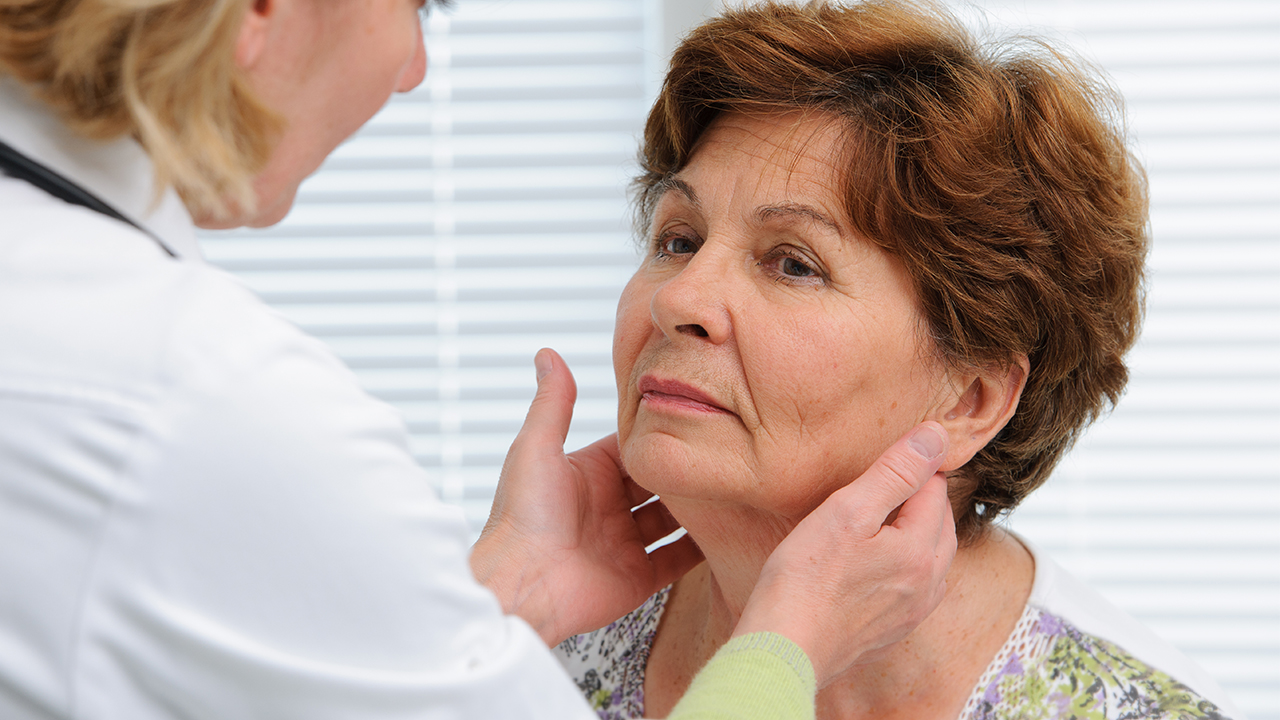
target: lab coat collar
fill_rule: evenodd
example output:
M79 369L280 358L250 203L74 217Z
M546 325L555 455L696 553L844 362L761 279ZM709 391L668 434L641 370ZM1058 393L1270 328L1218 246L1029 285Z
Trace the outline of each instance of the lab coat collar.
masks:
M181 260L202 262L203 258L196 240L193 222L183 203L171 187L164 191L158 203L154 201L154 168L145 151L137 141L130 137L103 142L80 137L67 128L52 111L15 80L0 76L0 138L18 151L56 171L97 196L120 213L152 233Z

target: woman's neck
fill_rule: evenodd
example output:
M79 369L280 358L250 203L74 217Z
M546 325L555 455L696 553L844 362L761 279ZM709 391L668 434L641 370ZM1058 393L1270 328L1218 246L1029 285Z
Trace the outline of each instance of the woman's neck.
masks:
M771 553L792 528L795 523L749 508L721 505L710 506L696 502L664 498L664 502L675 517L696 541L706 560L676 583L668 599L659 630L653 644L645 678L645 717L664 717L686 690L693 676L731 636L764 565Z
M951 710L958 696L961 707L967 693L1017 623L1029 593L1034 570L1030 556L1017 540L997 529L978 542L960 549L949 573L947 596L937 610L910 636L879 654L873 662L856 667L830 684L819 696L820 717L891 717L900 712L902 717L955 717ZM663 499L700 547L707 561L679 582L670 597L646 675L646 716L662 717L685 689L694 674L729 639L766 560L794 524L785 519L748 509L716 507L710 511ZM915 698L914 704L901 702L904 697Z
M706 510L697 504L664 498L664 503L696 541L706 560L677 582L670 593L646 668L644 684L646 717L665 717L680 697L685 693L692 678L731 636L766 560L793 525L784 520L749 509L719 506Z
M711 603L708 609L730 623L726 633L731 633L755 586L765 563L776 547L795 526L794 522L750 508L718 506L707 511L693 511L678 500L667 506L695 540L705 557L709 583L706 589Z

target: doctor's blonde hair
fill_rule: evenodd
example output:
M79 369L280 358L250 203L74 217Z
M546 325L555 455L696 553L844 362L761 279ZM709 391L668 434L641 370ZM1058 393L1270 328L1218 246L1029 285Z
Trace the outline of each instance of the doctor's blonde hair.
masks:
M194 216L221 219L236 211L251 211L256 203L252 179L264 167L284 123L253 94L233 58L240 25L251 0L0 0L0 71L24 83L76 133L92 139L109 140L128 135L140 142L154 163L157 189L173 185Z

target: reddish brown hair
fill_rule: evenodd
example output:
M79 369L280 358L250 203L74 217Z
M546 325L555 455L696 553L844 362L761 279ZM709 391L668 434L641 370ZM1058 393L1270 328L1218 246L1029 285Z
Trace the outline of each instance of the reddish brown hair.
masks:
M861 234L897 257L914 279L928 335L945 362L960 368L1006 367L1025 354L1031 369L1017 411L1005 428L956 474L964 491L957 530L967 540L1041 484L1087 425L1117 401L1128 379L1123 357L1138 335L1143 307L1143 266L1148 247L1146 186L1143 171L1126 148L1119 98L1103 81L1043 43L1025 40L982 48L960 24L939 8L902 2L875 1L844 7L817 1L800 6L770 2L727 12L692 31L676 51L660 95L648 118L637 185L639 215L644 226L670 177L684 167L701 135L722 112L756 113L801 110L826 113L845 125L844 194L849 221Z

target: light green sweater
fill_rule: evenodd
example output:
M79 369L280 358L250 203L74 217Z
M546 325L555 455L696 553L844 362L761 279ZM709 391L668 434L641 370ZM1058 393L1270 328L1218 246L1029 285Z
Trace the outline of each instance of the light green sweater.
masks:
M815 717L816 682L813 667L803 650L782 635L761 632L736 637L722 647L693 680L687 692L669 715L669 720L811 720Z

